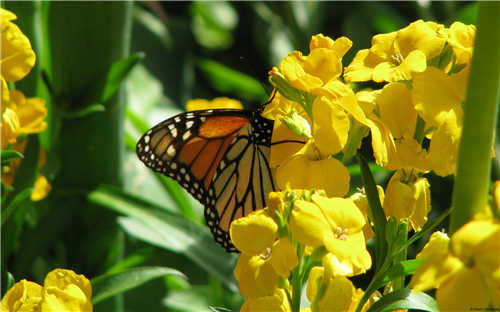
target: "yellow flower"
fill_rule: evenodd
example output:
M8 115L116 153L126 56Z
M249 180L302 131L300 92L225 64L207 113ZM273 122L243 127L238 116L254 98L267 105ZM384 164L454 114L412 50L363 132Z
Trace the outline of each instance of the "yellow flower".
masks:
M387 217L394 216L400 221L404 219L408 219L410 227L418 232L427 221L427 215L430 211L430 185L425 177L418 177L413 170L397 170L391 178L388 184L385 194L385 198L383 202L383 208Z
M25 77L31 70L35 64L36 56L32 48L29 40L21 31L18 26L10 21L17 19L17 18L13 13L2 8L0 8L1 26L1 38L0 53L1 57L0 62L1 73L2 77L9 81L15 82Z
M449 75L436 68L429 67L426 71L415 75L413 83L412 97L416 109L419 115L426 123L426 127L436 129L427 135L432 140L429 149L429 160L431 165L431 169L438 175L443 176L456 173L456 158L460 139L463 120L463 113L462 104L464 100L468 74L468 70L463 70L457 74L453 74Z
M372 135L372 146L376 163L390 170L394 170L411 167L423 171L430 170L431 165L428 156L427 151L413 138L416 124L416 110L414 109L411 94L404 84L398 83L389 83L381 90L369 92L365 91L360 92L356 95L367 116L366 123Z
M466 25L460 22L455 22L449 27L448 34L448 44L452 47L457 59L455 63L462 64L469 64L472 57L474 42L476 31L476 27L473 25Z
M205 99L193 99L188 101L186 105L186 111L191 111L211 109L243 109L243 106L239 100L232 99L225 97L218 97L210 101Z
M51 190L52 188L46 177L40 174L37 174L37 178L36 179L33 187L33 191L31 195L31 200L34 201L38 201L46 197Z
M306 291L307 298L312 303L313 311L343 311L354 312L360 300L364 293L361 289L356 289L350 280L342 276L331 276L326 268L320 266L316 266L311 269L308 280ZM365 304L361 311L366 311L376 300L378 295L380 296L378 292L374 292Z
M277 167L292 155L301 149L306 140L305 138L301 137L288 127L286 123L283 120L284 117L288 116L294 112L299 114L303 118L307 120L307 115L303 108L297 103L286 98L277 91L276 92L270 104L267 104L263 113L262 116L269 119L274 120L274 124L272 136L272 142L275 144L271 147L270 166L273 168Z
M2 299L0 310L3 311L18 311L22 312L26 311L40 311L40 307L42 299L42 286L24 279L15 284L12 288L11 287Z
M298 260L296 252L289 238L285 237L282 237L274 243L269 260L277 274L284 278L288 278L291 270L298 266Z
M278 285L278 275L269 260L264 258L260 255L250 255L242 253L238 259L234 272L234 276L238 282L240 293L246 298L255 298L267 296L271 296Z
M363 231L365 236L365 240L368 240L376 235L372 230L373 222L370 224L369 220L373 220L373 216L371 216L370 211L368 207L368 202L366 194L358 192L349 197L352 199L352 200L360 210L365 217L366 223L364 227L363 226ZM377 185L377 189L379 196L380 203L383 204L385 196L383 188L379 185Z
M43 199L51 191L51 187L47 179L42 175L38 174L33 187L33 191L31 195L31 200L36 201ZM17 169L21 163L21 159L15 159L10 162L9 166L4 166L1 179L4 184L8 186L12 186L15 176ZM27 141L25 139L22 143L17 143L13 146L13 150L17 151L23 155L26 145ZM41 149L40 154L38 166L39 168L43 168L45 161L45 151Z
M230 236L233 243L237 249L244 253L252 255L257 255L265 252L267 248L271 247L277 237L278 226L275 222L272 217L269 216L266 209L262 209L253 212L246 216L235 220L231 223L230 230Z
M9 145L16 143L17 135L18 137L20 127L20 123L19 118L15 110L8 108L4 108L2 114L2 121L0 125L1 127L1 134L2 138L1 147L3 149Z
M15 284L7 293L1 301L1 311L38 311L43 312L76 311L89 312L93 310L91 302L91 295L92 293L90 281L82 275L79 275L70 270L60 269L55 269L46 276L43 287L35 283L23 280Z
M240 312L258 312L265 311L288 312L292 312L291 307L284 289L276 289L272 295L255 298L251 298L246 300L241 307Z
M351 199L337 198L329 198L316 194L311 195L312 203L302 200L295 201L290 218L290 229L294 238L305 245L313 247L324 245L329 253L323 259L325 266L329 265L329 270L337 276L350 276L360 274L364 272L371 267L371 257L366 249L364 235L362 230L366 222L365 218Z
M285 161L277 168L275 176L278 187L284 189L288 186L292 188L301 189L324 189L328 196L342 196L346 194L349 189L350 176L348 170L341 162L334 158L330 157L322 158L319 153L318 149L312 141L309 141L302 149Z
M431 288L437 288L436 299L441 311L464 310L479 308L496 307L500 306L500 223L496 220L473 220L463 226L452 235L451 239L444 233L437 232L432 235L429 241L417 258L425 259L412 278L411 284L415 292L424 291Z
M419 20L398 31L374 36L372 40L372 47L368 50L361 50L357 53L352 62L345 70L344 77L346 81L365 81L372 80L378 82L392 82L411 79L413 73L425 71L428 60L440 54L446 41L444 33L444 27L435 23Z

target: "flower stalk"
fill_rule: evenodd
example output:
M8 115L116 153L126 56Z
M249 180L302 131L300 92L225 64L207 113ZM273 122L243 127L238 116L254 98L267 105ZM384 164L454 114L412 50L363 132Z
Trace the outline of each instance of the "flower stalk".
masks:
M450 233L454 232L471 218L476 212L487 204L487 197L490 178L491 162L491 144L496 123L500 81L500 47L498 43L500 39L498 29L500 29L500 3L492 2L479 2L476 38L464 109L463 131L459 151L457 173L454 186L452 205L454 209L451 215L450 226Z

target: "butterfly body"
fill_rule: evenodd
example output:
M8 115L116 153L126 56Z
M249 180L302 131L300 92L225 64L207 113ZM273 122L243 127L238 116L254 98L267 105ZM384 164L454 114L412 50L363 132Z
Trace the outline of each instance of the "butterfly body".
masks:
M205 206L204 214L206 221L216 241L228 251L236 251L229 237L229 226L234 219L244 216L255 210L265 207L267 194L275 189L275 185L268 162L270 152L273 121L262 117L258 111L253 111L230 109L218 109L187 112L175 116L160 123L144 134L137 144L137 155L146 166L175 180L192 195Z

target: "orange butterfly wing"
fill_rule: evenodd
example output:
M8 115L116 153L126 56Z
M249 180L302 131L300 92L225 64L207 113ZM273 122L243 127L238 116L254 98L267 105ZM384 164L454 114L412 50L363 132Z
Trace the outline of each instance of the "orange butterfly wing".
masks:
M205 206L205 215L206 221L216 241L228 251L236 251L229 238L229 226L233 220L265 206L267 194L276 188L268 162L270 150L273 122L262 117L257 112L225 109L188 112L178 115L159 124L147 132L137 143L137 152L139 159L152 169L174 179Z

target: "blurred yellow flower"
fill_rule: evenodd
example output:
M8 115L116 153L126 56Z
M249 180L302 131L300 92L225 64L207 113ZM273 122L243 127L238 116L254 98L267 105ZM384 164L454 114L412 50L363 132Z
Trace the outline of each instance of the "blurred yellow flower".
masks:
M82 275L79 275L70 270L60 269L55 269L46 276L43 287L35 283L23 280L15 284L6 294L1 300L1 311L24 311L57 312L61 311L88 312L92 311L91 297L92 293L90 281Z
M417 255L417 259L426 259L419 267L412 278L411 285L415 292L423 291L437 287L436 298L439 308L443 311L481 309L500 306L500 223L496 220L473 220L463 226L449 238L446 234L439 232L434 233L422 251Z
M34 65L36 60L36 56L32 48L29 40L21 31L18 26L11 22L18 18L13 13L0 7L1 27L0 62L1 76L8 81L15 82L25 77L30 72Z
M243 109L243 106L240 101L233 99L225 97L218 97L210 101L205 99L195 99L189 100L186 104L186 111L191 111L211 109Z

